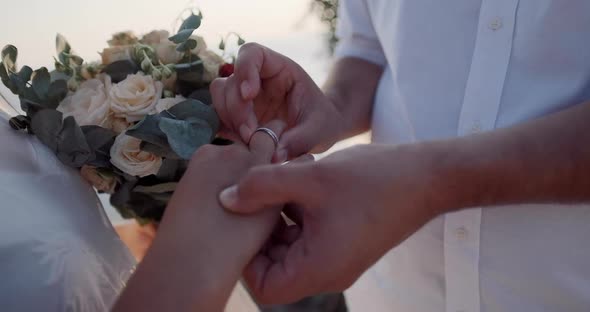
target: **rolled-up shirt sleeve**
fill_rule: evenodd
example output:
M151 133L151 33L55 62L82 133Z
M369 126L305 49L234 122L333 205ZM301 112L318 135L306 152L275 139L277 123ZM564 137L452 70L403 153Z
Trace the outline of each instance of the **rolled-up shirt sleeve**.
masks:
M378 37L375 31L370 13L365 0L340 0L339 11L339 15L336 34L339 40L335 53L336 58L353 57L359 58L382 66L386 64L386 59Z

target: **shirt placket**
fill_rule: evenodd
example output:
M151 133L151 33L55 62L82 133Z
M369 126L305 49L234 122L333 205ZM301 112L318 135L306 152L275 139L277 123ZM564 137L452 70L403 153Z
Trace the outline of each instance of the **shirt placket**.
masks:
M494 129L496 122L512 48L518 0L482 0L477 36L458 126L458 135L463 136ZM444 243L446 298L446 312L480 312L479 262L480 246L481 208L475 208L447 214L445 218Z

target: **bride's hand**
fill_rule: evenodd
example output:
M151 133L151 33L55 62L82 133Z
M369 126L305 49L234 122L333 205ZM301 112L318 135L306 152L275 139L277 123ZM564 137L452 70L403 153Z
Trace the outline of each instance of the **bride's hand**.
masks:
M169 204L153 244L116 305L115 310L126 311L136 310L149 311L221 311L243 270L268 238L280 215L280 207L268 209L261 213L248 216L242 216L226 212L219 204L217 196L221 190L235 183L252 167L269 163L275 150L275 143L269 135L263 132L256 132L252 137L248 146L239 143L229 146L203 146L195 153ZM265 125L280 136L284 128L284 124L278 120Z

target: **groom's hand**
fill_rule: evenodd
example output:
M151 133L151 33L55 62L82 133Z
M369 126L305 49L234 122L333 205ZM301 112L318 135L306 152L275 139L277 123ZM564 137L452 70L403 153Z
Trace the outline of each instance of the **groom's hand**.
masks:
M241 47L236 62L235 72L231 77L218 79L211 84L211 91L214 105L223 125L223 132L234 139L240 139L246 143L258 125L279 118L289 124L282 137L274 158L274 162L281 162L312 151L319 152L326 150L340 137L344 123L338 110L300 66L288 58L267 48L250 42Z
M245 277L254 295L260 302L269 304L288 303L312 294L341 291L347 288L366 270L390 249L397 245L437 214L430 202L436 197L437 187L432 178L434 161L413 147L394 147L375 145L367 145L339 152L315 163L276 165L254 168L235 186L225 190L220 196L221 203L229 210L240 213L255 213L277 205L287 205L284 212L297 223L298 228L289 227L282 233L275 233L276 240L253 260L245 272Z

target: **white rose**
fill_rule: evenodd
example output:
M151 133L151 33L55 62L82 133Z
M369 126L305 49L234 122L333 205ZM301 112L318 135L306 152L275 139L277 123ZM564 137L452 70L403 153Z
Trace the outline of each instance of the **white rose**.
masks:
M159 100L156 106L156 110L159 114L160 113L171 108L177 104L186 100L187 99L179 95L175 96L177 97L171 98L164 98Z
M70 93L60 104L57 110L63 113L64 118L72 115L76 121L80 126L93 125L110 128L110 104L107 95L107 91L111 84L110 76L106 75L101 75L95 79L90 79L80 84L76 92Z
M203 62L204 68L205 70L203 76L203 81L210 82L219 77L219 69L225 62L222 57L215 53L209 50L205 50L200 53L199 56Z
M127 129L133 124L129 122L124 118L117 118L113 116L111 116L110 129L119 134L127 130Z
M115 167L128 174L134 176L143 177L148 176L153 174L157 174L162 164L162 158L148 152L142 151L140 148L141 140L121 133L116 139L110 151L111 162Z
M108 94L111 105L111 109L117 118L124 118L129 122L135 122L140 120L147 115L155 113L155 106L162 96L163 84L159 81L154 81L151 76L146 76L139 73L134 75L130 75L123 81L111 87Z

